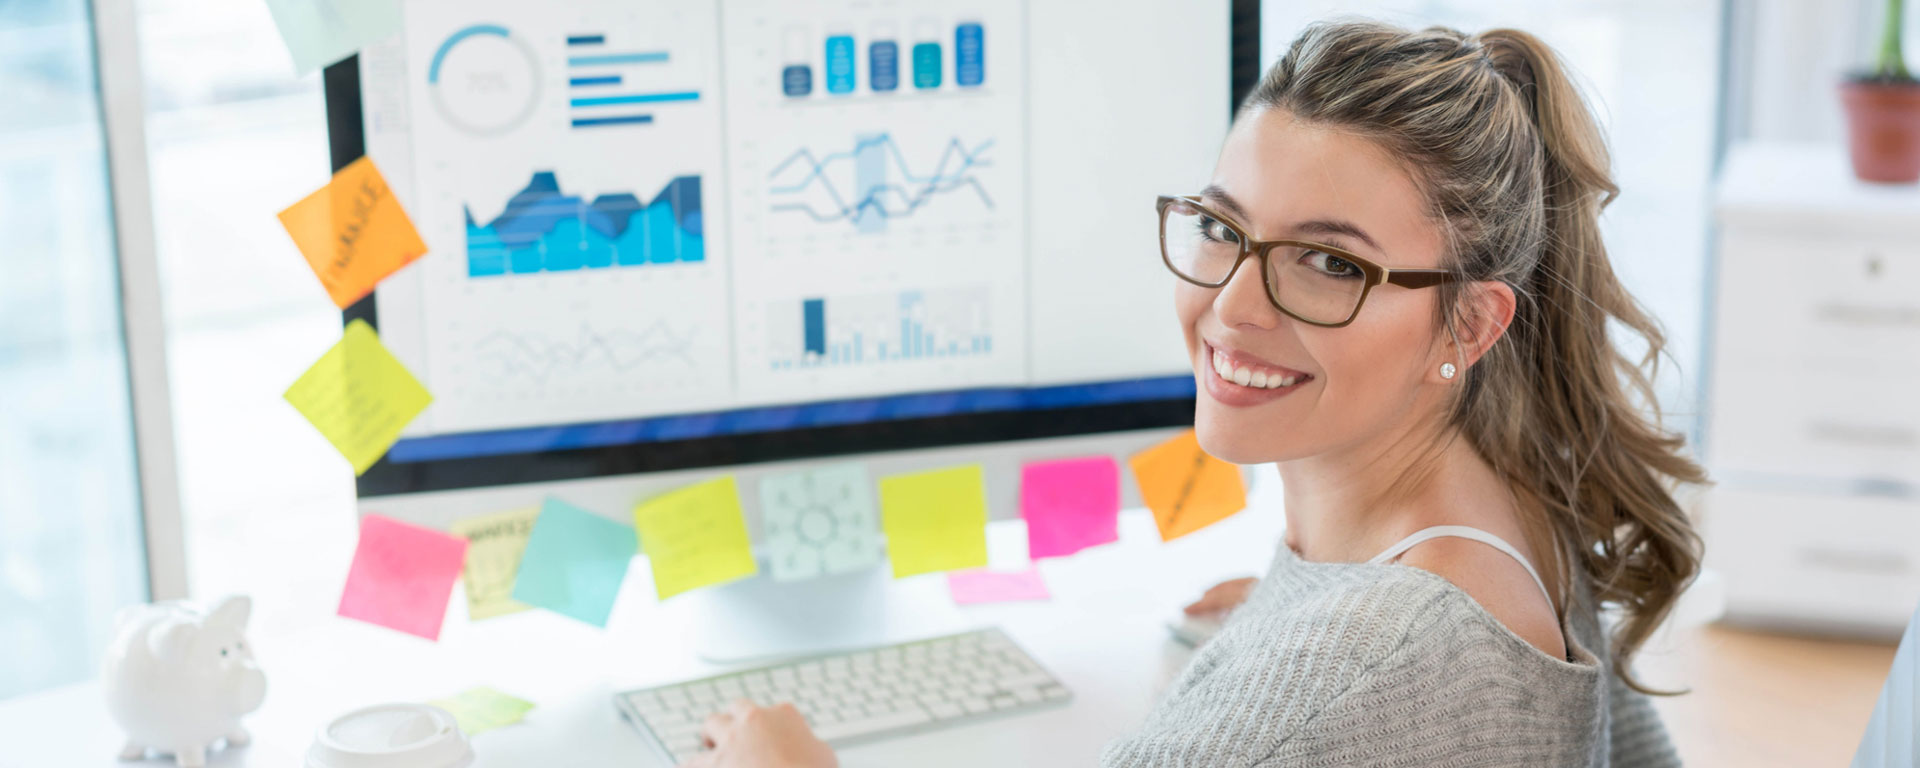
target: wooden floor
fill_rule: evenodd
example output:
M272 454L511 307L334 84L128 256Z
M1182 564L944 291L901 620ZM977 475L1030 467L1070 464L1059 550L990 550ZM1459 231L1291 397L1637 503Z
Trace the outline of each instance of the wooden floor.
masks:
M1896 645L1779 635L1715 625L1691 631L1664 649L1644 654L1636 665L1647 683L1658 686L1690 686L1694 692L1674 697L1655 697L1656 704L1687 766L1845 766L1853 755L1891 667Z

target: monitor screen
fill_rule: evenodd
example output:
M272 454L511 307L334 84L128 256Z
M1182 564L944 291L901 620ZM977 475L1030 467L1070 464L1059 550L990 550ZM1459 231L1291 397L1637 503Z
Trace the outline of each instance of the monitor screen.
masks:
M1170 426L1190 422L1194 384L1157 247L1154 194L1192 192L1204 185L1230 113L1228 6L1137 1L1090 16L1072 0L709 0L705 2L418 0L406 4L402 35L328 71L328 106L336 167L365 154L381 169L428 246L427 254L352 308L433 393L433 402L359 484L364 496Z

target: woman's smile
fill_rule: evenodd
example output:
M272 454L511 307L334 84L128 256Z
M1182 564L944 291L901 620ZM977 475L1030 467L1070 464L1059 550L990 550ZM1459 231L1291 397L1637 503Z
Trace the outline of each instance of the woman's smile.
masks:
M1298 390L1315 379L1311 374L1278 365L1232 348L1220 346L1209 340L1203 342L1202 357L1197 367L1209 396L1217 402L1230 407L1246 407L1267 403Z

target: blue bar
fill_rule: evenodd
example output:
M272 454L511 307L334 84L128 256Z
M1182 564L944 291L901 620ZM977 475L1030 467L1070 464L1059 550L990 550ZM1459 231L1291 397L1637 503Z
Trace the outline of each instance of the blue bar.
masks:
M823 355L827 353L826 346L824 299L805 299L803 304L804 344L807 352Z
M604 43L604 36L596 34L594 35L569 35L567 38L567 45L596 45Z
M668 61L668 52L661 51L620 54L614 54L568 57L568 65L573 66L588 66L614 64L639 63L659 63Z
M809 95L812 88L812 77L811 68L804 64L795 64L784 67L782 74L783 91L787 97L797 97Z
M826 38L825 49L826 86L829 93L838 94L850 93L855 88L855 55L853 38L849 35L836 35Z
M588 118L576 118L571 121L572 127L587 127L626 124L644 124L653 122L653 116L649 114L627 116Z
M577 77L570 78L569 82L571 86L612 85L617 85L621 83L622 79L620 75L611 75L607 76Z
M700 94L696 90L685 92L670 92L598 97L584 97L571 99L571 107L581 107L641 103L652 103L699 100Z
M896 42L891 40L873 41L869 47L869 87L876 92L897 90L899 78L898 46Z
M954 78L957 85L964 87L980 86L984 78L984 57L983 26L978 23L963 23L955 27L955 63Z

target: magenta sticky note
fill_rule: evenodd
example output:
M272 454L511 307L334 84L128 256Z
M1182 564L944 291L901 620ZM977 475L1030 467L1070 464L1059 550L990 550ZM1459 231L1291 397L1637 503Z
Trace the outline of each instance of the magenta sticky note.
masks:
M979 569L947 572L950 593L955 603L962 605L985 603L1038 600L1048 600L1050 594L1038 570L1036 566L1025 571L1013 572Z
M1027 523L1030 557L1034 559L1069 555L1088 547L1116 541L1119 504L1119 469L1111 456L1103 456L1031 463L1022 468L1021 509Z
M365 621L437 641L455 581L459 577L467 550L467 539L375 515L368 515L361 519L360 535L338 611L341 616Z

